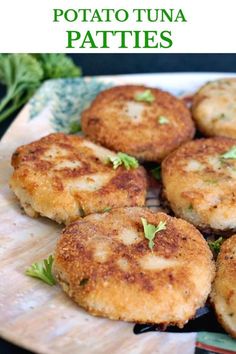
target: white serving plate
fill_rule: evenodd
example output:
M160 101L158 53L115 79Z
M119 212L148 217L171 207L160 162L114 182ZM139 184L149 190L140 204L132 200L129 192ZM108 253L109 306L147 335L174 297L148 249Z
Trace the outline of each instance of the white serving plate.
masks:
M93 317L75 305L61 290L59 286L50 287L46 284L24 275L25 269L34 262L43 259L53 252L57 238L62 228L55 223L44 218L31 219L22 212L13 194L8 188L8 181L12 171L10 164L10 158L16 147L22 144L27 143L55 131L67 131L71 120L77 118L82 110L87 106L100 90L111 85L117 85L127 83L144 84L165 89L177 95L194 92L197 88L207 81L236 74L214 73L168 73L164 74L145 74L113 76L79 79L53 80L46 82L16 118L2 139L0 146L0 307L1 311L0 320L0 335L9 341L38 353L49 354L116 354L127 353L194 354L196 333L179 334L151 332L136 336L133 332L133 324Z

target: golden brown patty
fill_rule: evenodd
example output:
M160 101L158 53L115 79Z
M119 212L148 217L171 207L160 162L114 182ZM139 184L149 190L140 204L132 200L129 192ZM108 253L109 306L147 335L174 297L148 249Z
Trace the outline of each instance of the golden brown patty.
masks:
M93 315L128 321L144 323L160 323L166 325L175 324L181 327L194 315L196 310L203 305L210 291L212 281L214 274L214 265L211 252L206 242L198 230L183 220L174 218L162 213L154 213L146 208L136 208L115 209L103 214L93 214L71 224L64 230L57 245L54 264L54 270L57 278L66 293L76 302ZM161 221L166 222L166 229L156 233L153 251L149 248L148 241L144 236L143 227L141 217L145 218L149 224L158 225Z
M185 144L167 157L162 164L162 176L164 188L164 195L176 215L185 219L205 231L224 231L232 234L236 229L236 159L227 159L221 156L236 145L236 140L224 138L213 138L211 139L201 139L189 142Z
M191 139L193 137L195 130L189 111L182 101L168 93L160 90L143 86L137 86L127 85L125 86L118 86L104 91L98 95L91 105L82 115L82 129L92 140L116 151L121 151L132 155L140 159L151 161L160 161L170 152L184 142ZM148 91L154 102L137 101L137 96Z
M222 325L228 333L230 333L236 339L236 235L234 235L222 244L217 260L217 266L216 277L214 281L213 288L211 295L211 299L214 305L218 320Z
M195 95L193 101L193 109L192 107L193 116L200 131L207 136L220 136L236 138L236 106L235 102L236 92L236 78L228 78L224 79L218 80L205 84Z
M102 212L106 207L131 206L141 206L145 205L146 187L146 173L142 167L128 170L121 166L114 170L112 163L107 163L110 156L117 156L112 152L97 145L81 137L59 133L52 134L30 144L19 147L13 155L12 162L15 171L10 181L10 185L28 215L33 217L42 215L55 220L60 223L67 223L79 217L95 212Z

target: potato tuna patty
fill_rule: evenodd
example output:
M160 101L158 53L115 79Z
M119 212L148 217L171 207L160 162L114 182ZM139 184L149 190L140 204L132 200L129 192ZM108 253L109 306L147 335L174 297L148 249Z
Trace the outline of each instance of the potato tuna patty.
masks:
M189 110L185 107L184 103L170 94L154 88L148 88L144 86L118 86L104 91L99 94L88 109L82 113L82 129L91 139L113 150L125 152L143 160L159 162L170 152L184 142L192 138L195 131Z
M214 265L211 252L206 242L198 230L185 221L171 217L163 213L153 213L148 208L134 208L114 209L107 213L90 215L69 225L63 232L57 245L54 264L54 270L57 278L66 293L76 302L93 315L142 323L160 323L166 325L175 324L181 327L194 315L196 310L203 305L210 291L212 279L214 275ZM146 219L148 223L157 226L161 221L166 223L166 229L156 233L153 251L149 247L149 241L144 236L143 227L141 217Z
M227 332L229 332L236 339L236 234L223 243L219 254L217 260L217 269L212 292L211 299L214 305L217 316L220 322Z
M35 142L18 148L12 158L12 164L15 170L10 181L10 185L28 215L34 217L39 214L55 220L60 223L67 223L79 217L95 212L102 212L106 207L131 206L141 206L145 205L146 187L146 177L145 170L141 167L128 170L121 166L114 170L112 164L107 163L110 156L117 156L113 152L96 145L81 137L57 133L45 137Z
M205 232L222 232L233 233L236 229L236 146L236 141L232 139L222 138L213 138L211 139L201 139L186 143L166 158L162 164L162 176L164 188L164 195L176 215L185 219L201 229Z
M236 93L236 78L232 79L223 79L207 83L195 95L193 101L193 109L192 107L193 116L197 124L200 131L207 136L220 136L236 138L236 105L235 101Z

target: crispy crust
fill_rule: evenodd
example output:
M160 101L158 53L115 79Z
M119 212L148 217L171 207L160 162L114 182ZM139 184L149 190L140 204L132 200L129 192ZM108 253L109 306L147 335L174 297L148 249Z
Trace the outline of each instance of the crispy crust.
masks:
M219 136L236 138L236 106L234 102L236 93L236 78L227 78L225 79L218 80L205 84L194 96L192 110L193 117L199 130L206 136Z
M232 337L236 338L236 234L223 243L219 254L217 259L217 263L216 276L213 285L211 296L211 300L214 306L217 317L219 321L224 328Z
M236 231L236 216L235 212L236 204L236 159L221 160L220 156L232 147L236 145L236 141L228 138L213 138L211 139L201 139L186 143L166 158L162 164L162 177L164 188L164 194L176 216L183 218L192 223L203 231L208 233L213 231L218 233L222 232L228 236Z
M210 291L212 281L214 274L214 265L211 252L206 242L202 236L193 226L182 220L171 217L163 213L156 214L145 208L125 208L123 209L114 209L108 213L91 215L75 222L65 228L58 242L55 253L54 270L56 277L66 293L76 302L93 315L134 322L145 323L160 323L166 325L172 324L181 327L194 315L196 310L203 305ZM144 238L143 228L140 217L146 218L148 222L157 225L162 221L166 221L166 230L160 232L156 235L153 253L148 246L148 240Z
M14 171L10 181L10 186L18 198L26 213L30 216L35 217L39 214L55 220L60 223L67 223L72 221L81 216L96 212L101 212L107 207L136 206L142 206L145 204L146 188L146 174L144 168L140 167L136 169L126 170L123 166L114 171L112 164L107 163L108 157L114 155L114 153L90 142L82 137L57 133L52 134L30 144L19 147L12 157L12 164Z
M195 130L193 122L189 111L183 102L170 94L161 90L152 88L148 88L144 86L127 85L125 86L118 86L101 92L92 103L90 107L82 113L82 128L84 133L95 142L98 142L112 150L125 152L143 160L160 162L164 157L182 143L190 139L194 136ZM134 98L136 94L148 89L156 99L153 103L143 102L136 102ZM157 119L161 116L167 117L170 123L161 125Z

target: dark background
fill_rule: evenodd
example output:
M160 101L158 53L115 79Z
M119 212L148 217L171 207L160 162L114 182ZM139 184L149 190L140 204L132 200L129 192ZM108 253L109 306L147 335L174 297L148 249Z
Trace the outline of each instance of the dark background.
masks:
M84 76L89 75L110 75L119 74L163 72L236 72L236 54L72 54L74 61L82 68ZM5 341L0 339L0 354L26 354L30 352L19 348ZM0 125L0 136L1 136L15 117L15 115ZM4 91L2 86L0 86L0 98Z

